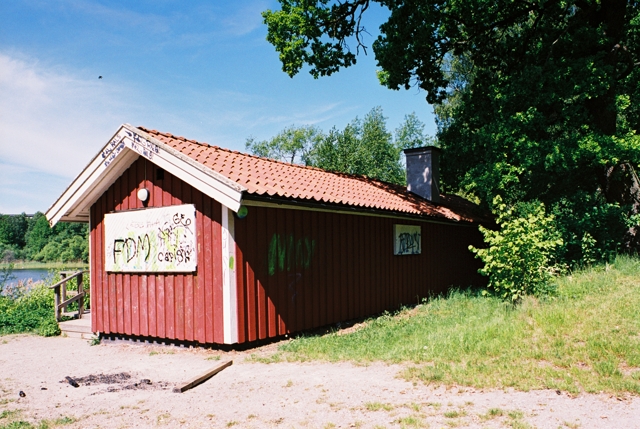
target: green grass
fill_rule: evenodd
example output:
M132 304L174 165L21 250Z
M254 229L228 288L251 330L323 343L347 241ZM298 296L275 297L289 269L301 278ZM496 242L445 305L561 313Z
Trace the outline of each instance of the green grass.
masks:
M464 385L478 388L557 389L573 393L598 392L640 394L640 258L618 257L613 264L588 269L557 279L557 295L545 299L527 298L517 307L491 297L482 297L472 292L453 292L447 297L434 299L418 307L367 321L364 328L346 335L329 334L322 336L300 337L280 347L277 360L380 361L407 364L402 375L407 379L446 385Z
M40 420L39 422L33 423L27 421L21 420L14 420L10 422L6 423L0 421L0 429L49 429L75 423L77 419L64 416L53 420Z
M370 411L381 411L379 410L390 411L394 409L393 405L387 403L373 402L369 402L365 404L365 408Z

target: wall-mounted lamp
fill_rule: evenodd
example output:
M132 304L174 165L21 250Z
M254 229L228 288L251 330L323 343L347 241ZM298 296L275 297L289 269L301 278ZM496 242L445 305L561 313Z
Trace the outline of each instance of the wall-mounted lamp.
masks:
M143 189L139 189L137 193L137 196L140 201L145 202L148 200L149 196L149 191L145 188L141 188Z

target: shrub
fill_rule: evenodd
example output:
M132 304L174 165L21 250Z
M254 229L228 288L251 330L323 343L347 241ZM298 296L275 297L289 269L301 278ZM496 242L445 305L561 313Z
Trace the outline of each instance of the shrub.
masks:
M6 296L7 295L0 296L0 334L6 334L26 332L35 332L45 336L57 335L60 333L54 314L54 300L53 291L47 286L43 284L36 285L18 288L22 292Z
M549 266L555 247L562 245L562 240L554 225L554 216L545 214L544 204L539 203L522 205L517 208L505 206L500 196L496 196L493 203L499 229L495 231L479 226L488 247L484 249L470 248L486 265L478 271L489 278L488 287L503 299L518 302L526 295L532 294L537 295L547 293L554 268Z

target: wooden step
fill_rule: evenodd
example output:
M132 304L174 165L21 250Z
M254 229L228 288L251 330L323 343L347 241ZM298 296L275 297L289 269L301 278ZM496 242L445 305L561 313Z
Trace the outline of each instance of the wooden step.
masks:
M63 322L59 322L59 326L63 336L66 335L67 337L78 338L90 339L93 335L91 328L91 318L89 314L85 314L82 319L76 319Z

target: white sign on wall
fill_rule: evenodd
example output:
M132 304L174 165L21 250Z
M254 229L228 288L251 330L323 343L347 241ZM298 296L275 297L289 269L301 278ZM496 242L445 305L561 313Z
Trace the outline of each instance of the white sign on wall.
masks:
M195 206L191 204L130 211L106 214L104 222L105 226L105 266L107 271L116 272L193 272L197 269L196 214Z
M406 225L394 224L394 255L408 255L421 254L421 226L417 225Z

